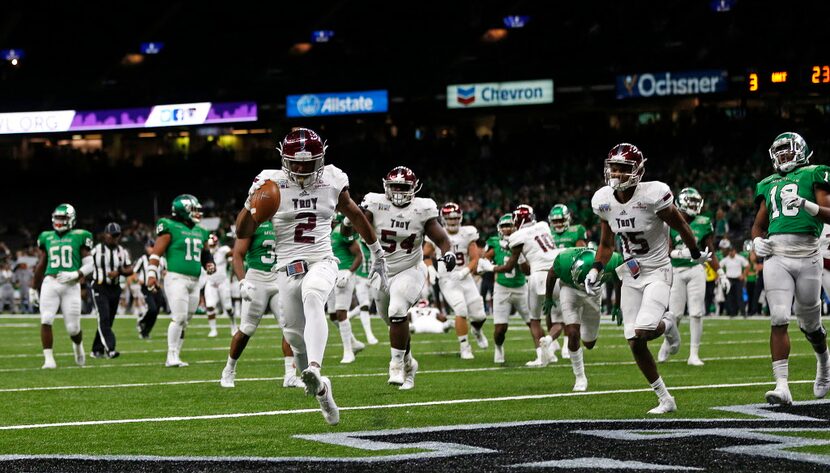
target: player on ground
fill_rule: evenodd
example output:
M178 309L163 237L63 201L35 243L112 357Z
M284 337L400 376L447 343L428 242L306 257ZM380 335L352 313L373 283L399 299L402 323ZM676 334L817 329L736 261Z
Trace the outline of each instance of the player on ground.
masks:
M242 299L239 330L232 337L227 363L222 373L220 386L233 389L237 362L250 339L254 334L265 312L270 309L276 320L280 320L279 296L276 272L272 272L276 259L275 251L276 241L272 221L266 221L257 227L251 238L236 238L233 250L232 267L240 282L240 295ZM293 354L288 344L283 336L282 347L284 356L285 374L283 380L283 387L305 387L296 374Z
M765 394L768 403L789 405L793 401L788 385L788 361L790 349L788 326L793 307L800 328L812 346L817 358L816 378L814 384L815 398L824 398L830 389L830 367L825 330L821 322L821 296L822 266L818 240L824 223L830 223L830 167L821 165L808 165L813 152L798 133L787 132L777 136L768 152L776 172L759 182L756 189L756 201L759 207L752 229L754 251L760 257L765 258L763 270L764 286L770 310L771 332L770 342L773 372L777 387Z
M496 274L493 296L494 338L495 345L494 356L494 362L500 364L505 362L504 351L504 344L509 323L509 317L514 307L524 322L530 326L530 312L528 304L528 290L525 272L529 273L530 269L527 263L520 260L519 266L510 271ZM483 272L492 271L496 265L502 265L510 258L511 252L508 246L508 239L515 231L512 214L505 214L499 220L497 224L498 235L488 239L484 257L479 260L479 270Z
M337 213L331 235L331 244L334 255L339 261L337 279L334 289L329 296L327 306L330 317L333 323L338 326L343 346L343 356L340 364L348 364L354 362L356 353L364 349L365 345L354 337L351 324L347 313L350 307L354 293L356 278L355 273L362 263L363 254L358 243L358 237L350 230L348 237L341 232L344 215Z
M53 336L52 325L58 310L62 312L66 330L72 341L76 365L85 366L85 355L82 342L83 336L80 323L81 309L81 295L79 279L93 273L94 263L91 253L93 246L92 234L85 230L74 228L76 220L76 211L71 204L59 204L52 214L53 230L43 232L38 236L39 260L35 268L33 285L30 291L30 304L37 305L39 301L41 319L41 336L44 358L43 369L55 369L56 364L53 352Z
M620 235L627 269L622 276L621 305L624 324L624 333L638 366L658 396L659 405L648 412L652 414L662 414L676 410L676 405L658 372L656 364L646 343L664 334L671 345L670 353L676 353L679 348L680 338L673 317L667 311L672 281L672 274L669 256L669 227L676 229L689 250L690 258L697 263L702 263L710 258L709 248L702 252L698 248L694 235L683 217L674 205L672 193L667 185L659 181L641 182L646 159L636 146L624 143L613 147L606 158L604 171L606 186L597 191L592 198L592 208L601 220L601 235L595 261L585 280L586 290L592 294L601 288L600 274L609 262L614 250L614 234Z
M689 252L677 231L673 229L669 232L673 248L670 254L673 273L673 281L670 294L669 310L674 316L679 330L679 323L684 313L688 313L690 318L690 354L686 364L694 366L704 366L699 357L699 349L702 333L703 317L705 313L706 271L703 264L691 262ZM692 230L699 247L714 248L714 230L710 217L700 215L705 200L696 189L688 187L681 190L677 197L677 207ZM717 256L713 254L709 263L719 276L718 285L730 284L724 272L719 266ZM668 339L664 339L658 354L658 362L666 362L670 355L670 345Z
M231 298L230 282L228 274L228 261L231 257L232 249L226 244L220 244L217 234L210 234L207 246L213 256L216 270L212 275L208 276L204 290L207 315L210 330L207 337L214 337L218 336L216 317L217 310L221 305L221 310L230 318L231 335L235 333L237 328L234 316L233 304Z
M420 299L408 312L410 328L410 332L419 334L428 333L436 334L447 333L450 329L454 327L454 322L447 319L436 307L431 307L427 299Z
M508 273L517 269L520 256L524 256L530 267L530 274L528 284L530 319L530 327L537 353L536 359L528 362L526 366L544 367L550 362L557 361L555 353L551 346L551 336L545 336L541 324L541 319L545 293L545 283L548 271L551 267L558 252L551 237L548 225L544 222L537 222L533 208L528 205L521 204L513 212L513 223L516 230L509 236L508 245L511 251L510 257L505 263L494 268L495 273ZM556 315L553 320L558 321ZM558 317L562 318L559 312Z
M257 225L251 212L252 207L251 198L266 182L271 181L279 187L279 207L274 210L273 215L256 215L260 222L271 219L275 233L277 262L275 267L284 317L284 335L292 348L308 395L315 395L325 420L332 425L339 423L339 410L335 403L329 378L321 376L320 372L328 334L328 328L324 305L334 287L337 276L337 260L331 251L331 222L337 210L343 213L369 245L373 255L372 272L378 274L381 287L388 285L386 260L383 251L371 225L349 195L349 183L347 175L335 166L325 164L326 145L316 132L305 128L296 128L287 134L278 147L282 161L282 170L263 170L256 178L249 192L249 198L237 217L236 226L238 239L252 237Z
M399 385L402 390L413 389L419 364L411 354L409 322L407 312L419 299L428 280L423 251L424 236L430 238L442 252L446 277L452 277L456 262L456 255L451 249L450 239L440 222L437 205L432 199L415 197L422 185L413 171L403 166L398 166L391 170L383 179L384 194L367 193L361 206L380 237L389 267L389 285L378 289L376 301L379 314L389 326L391 353L388 384Z
M547 275L544 312L549 315L554 305L553 293L557 280L561 284L559 300L565 327L566 339L575 380L573 391L587 391L588 382L584 369L583 352L579 341L589 350L594 347L598 336L601 312L601 293L589 294L585 291L584 281L594 262L596 251L588 248L569 248L561 251L556 257ZM614 252L599 278L601 283L615 283L620 280L615 270L623 264L623 256Z
M479 232L475 227L468 225L461 226L462 214L459 204L448 202L441 209L441 215L446 224L446 228L451 244L451 250L454 254L460 269L454 272L448 272L438 268L440 290L444 298L455 314L455 327L460 346L460 355L462 359L473 359L474 355L468 340L468 317L473 330L474 336L479 347L486 350L488 342L482 330L486 317L482 298L476 285L473 275L477 269L480 250L476 243L479 237ZM443 252L438 251L439 258Z
M209 276L217 270L212 255L205 245L210 233L198 223L202 220L201 205L196 197L184 193L175 198L172 203L172 218L160 218L157 224L155 245L149 258L150 264L147 270L147 289L155 292L159 274L159 261L163 256L167 260L167 272L165 278L165 292L171 312L171 321L168 327L168 351L165 367L184 367L189 365L180 358L187 325L195 312L199 301L199 278L203 267Z

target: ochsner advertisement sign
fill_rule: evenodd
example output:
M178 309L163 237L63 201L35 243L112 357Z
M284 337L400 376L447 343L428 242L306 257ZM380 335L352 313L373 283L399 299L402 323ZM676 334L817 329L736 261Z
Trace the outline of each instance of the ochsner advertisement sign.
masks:
M460 108L546 104L553 103L553 79L544 80L490 83L460 84L447 86L447 108Z
M665 72L651 72L616 76L616 98L621 99L641 97L653 97L706 94L723 92L727 91L728 83L728 72L724 70L701 70L697 71Z

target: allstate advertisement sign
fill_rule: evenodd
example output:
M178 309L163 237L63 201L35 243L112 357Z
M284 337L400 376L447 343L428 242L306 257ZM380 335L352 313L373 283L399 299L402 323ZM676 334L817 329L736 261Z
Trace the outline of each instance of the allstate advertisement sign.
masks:
M617 76L616 83L616 99L622 99L642 97L644 98L683 95L693 95L726 92L728 87L728 72L724 70L700 70L698 71L666 72L650 72Z
M553 103L553 79L544 80L491 83L459 84L447 86L447 108L462 108L546 104Z
M366 91L293 95L287 96L286 111L288 117L308 117L349 114L380 113L388 111L388 90L372 90Z

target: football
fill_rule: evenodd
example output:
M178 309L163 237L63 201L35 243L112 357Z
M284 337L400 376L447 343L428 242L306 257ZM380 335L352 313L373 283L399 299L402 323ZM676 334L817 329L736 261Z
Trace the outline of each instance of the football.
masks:
M258 226L272 217L279 207L280 203L280 190L278 185L274 182L269 180L264 183L259 189L255 191L251 197L251 215Z

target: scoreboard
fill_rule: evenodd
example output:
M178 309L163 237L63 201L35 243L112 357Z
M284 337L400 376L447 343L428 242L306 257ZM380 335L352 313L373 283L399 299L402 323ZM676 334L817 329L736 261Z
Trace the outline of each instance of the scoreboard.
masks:
M751 93L799 90L807 92L830 92L830 63L816 64L805 66L760 70L752 69L747 71L746 80L746 89Z

